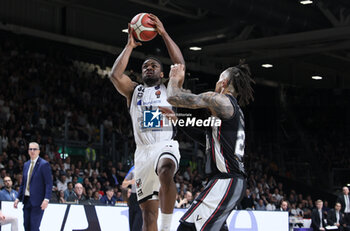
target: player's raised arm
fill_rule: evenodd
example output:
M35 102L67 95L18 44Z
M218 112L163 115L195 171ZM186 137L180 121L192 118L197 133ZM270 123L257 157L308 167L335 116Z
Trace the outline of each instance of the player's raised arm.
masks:
M118 57L115 62L113 66L110 74L110 78L113 84L120 94L121 94L126 97L128 106L130 105L131 98L134 88L137 84L138 83L132 81L129 77L130 76L125 75L124 72L127 66L132 50L136 47L141 45L141 43L135 41L135 40L132 35L132 30L129 25L129 30L128 41L124 49Z
M233 114L234 110L229 98L222 94L214 92L206 92L198 95L190 93L183 91L179 88L179 82L183 81L184 75L184 66L181 64L172 65L169 75L170 80L168 86L167 90L168 102L172 105L176 107L181 107L193 109L203 108L207 108L216 116L220 118L225 119L230 118Z
M185 64L185 62L181 51L177 45L168 34L165 29L162 22L160 21L158 17L152 14L150 14L150 18L154 23L156 27L156 29L159 35L162 36L163 39L166 45L169 55L171 59L174 64L176 63L181 64Z

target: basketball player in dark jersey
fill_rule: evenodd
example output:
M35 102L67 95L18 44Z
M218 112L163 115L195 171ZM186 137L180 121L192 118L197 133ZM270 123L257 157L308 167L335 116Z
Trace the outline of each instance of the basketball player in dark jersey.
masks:
M253 90L251 86L252 81L248 66L243 64L229 68L222 72L216 85L215 92L207 92L197 95L183 91L180 87L184 77L184 66L180 64L172 65L169 75L170 79L168 86L168 102L174 106L194 109L201 108L207 108L212 116L221 120L221 126L211 126L206 138L207 145L207 149L210 153L211 179L202 193L196 198L191 206L180 220L180 225L177 231L202 230L218 231L226 229L224 225L229 215L242 198L245 188L246 181L243 161L245 136L244 127L244 116L239 105L246 106L253 97ZM239 104L236 98L239 97Z

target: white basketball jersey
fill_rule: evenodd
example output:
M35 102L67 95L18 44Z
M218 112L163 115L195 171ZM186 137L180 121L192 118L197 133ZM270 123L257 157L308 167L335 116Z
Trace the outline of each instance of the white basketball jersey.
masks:
M130 114L132 119L135 141L137 145L144 145L157 143L163 141L172 140L174 132L173 126L169 126L170 123L166 116L162 116L158 110L158 106L167 107L172 107L167 101L167 91L165 86L162 84L157 86L149 87L145 87L142 85L138 85L134 90L130 106Z

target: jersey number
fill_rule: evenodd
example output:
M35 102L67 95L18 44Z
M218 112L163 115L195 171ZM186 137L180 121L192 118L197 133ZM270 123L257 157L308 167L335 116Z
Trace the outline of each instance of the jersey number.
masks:
M235 148L235 154L241 156L245 155L244 154L245 140L245 134L244 130L238 130L237 134L237 138Z

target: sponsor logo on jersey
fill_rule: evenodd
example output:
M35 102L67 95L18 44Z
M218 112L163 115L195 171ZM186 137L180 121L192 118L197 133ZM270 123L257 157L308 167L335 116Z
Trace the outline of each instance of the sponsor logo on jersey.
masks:
M160 98L159 100L153 100L148 102L146 101L143 102L143 105L147 105L160 104L161 102Z
M142 187L142 183L141 179L137 179L136 182L136 187L138 188Z

